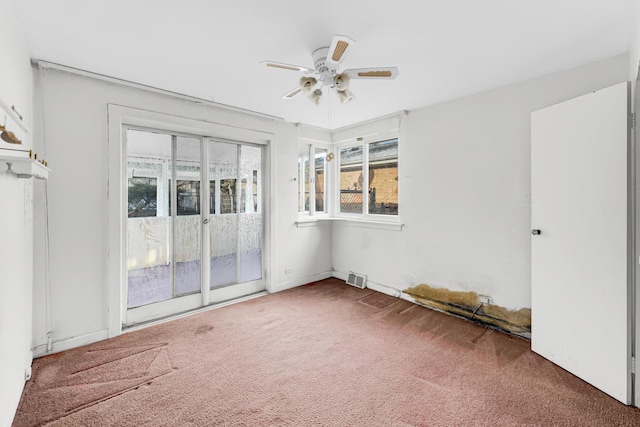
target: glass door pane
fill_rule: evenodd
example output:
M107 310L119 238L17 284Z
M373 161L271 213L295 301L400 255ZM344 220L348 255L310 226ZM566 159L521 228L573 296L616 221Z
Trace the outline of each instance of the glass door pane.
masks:
M209 170L211 194L214 198L213 208L210 212L209 234L210 244L210 289L237 283L238 209L239 191L241 186L238 180L238 145L214 141L210 141L208 145L209 155Z
M149 131L128 129L126 134L128 186L127 255L128 267L126 324L134 324L190 310L203 305L202 294L201 261L202 257L201 192L201 140Z
M176 137L176 166L175 170L177 202L175 216L175 225L173 238L175 259L175 281L174 296L180 296L201 291L201 193L200 184L201 180L200 155L201 141L194 138Z
M239 236L240 250L239 254L240 262L238 283L262 279L262 193L261 189L262 171L262 148L253 146L243 145L240 149L240 168L242 209L239 214Z
M172 167L172 139L170 135L130 130L127 133L127 173L128 179L127 260L128 280L127 307L131 308L166 300L172 298L172 286L173 266L170 248L172 219L168 207L168 201L171 190L169 183L169 172Z

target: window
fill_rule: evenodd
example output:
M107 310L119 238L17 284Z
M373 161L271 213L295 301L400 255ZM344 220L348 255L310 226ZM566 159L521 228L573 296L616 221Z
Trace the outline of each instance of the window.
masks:
M363 213L363 147L361 146L347 147L340 150L340 212L345 213Z
M314 188L315 212L320 213L327 212L325 203L326 185L326 177L327 149L315 147L315 149L313 178Z
M326 200L327 178L327 148L317 147L312 144L301 144L298 156L298 212L312 215L318 213L328 213Z
M145 217L156 216L157 208L157 178L136 177L128 178L128 217Z
M182 180L177 180L177 196L178 198L177 215L200 215L200 181Z
M398 215L398 139L381 141L368 144L369 153L368 160L369 175L368 173L369 191L369 199L368 210L369 214L390 215Z
M398 138L347 146L339 150L340 160L339 187L340 191L339 200L339 212L350 214L381 215L398 215Z
M307 144L301 144L298 156L298 209L298 213L309 212L309 157L311 146Z
M225 214L236 213L236 179L220 179L220 199L221 209L220 213Z

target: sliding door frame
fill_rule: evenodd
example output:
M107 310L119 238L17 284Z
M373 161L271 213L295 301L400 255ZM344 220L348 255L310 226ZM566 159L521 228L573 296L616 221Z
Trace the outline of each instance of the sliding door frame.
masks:
M176 296L176 270L177 266L175 253L176 229L178 218L178 204L177 183L182 177L178 175L178 166L180 161L178 157L178 138L197 140L200 147L200 158L198 163L201 171L198 178L201 184L204 178L203 171L204 160L203 149L207 138L197 135L154 128L124 124L122 128L122 140L125 163L123 167L127 168L129 143L128 138L128 130L159 134L169 136L171 141L170 153L170 169L166 177L170 181L169 195L175 199L175 203L171 203L168 215L171 224L168 242L168 247L171 270L170 279L171 297L165 300L148 303L134 307L129 307L128 294L128 277L125 282L121 297L123 310L122 327L128 327L200 308L208 302L208 289L202 284L204 279L202 275L205 263L203 246L206 223L204 223L204 203L202 185L200 189L201 204L200 208L201 212L198 216L199 230L201 241L199 247L201 271L200 282L200 291ZM123 184L126 189L126 180Z
M237 235L235 260L236 264L235 282L221 285L211 289L211 281L209 264L205 265L207 270L202 276L206 283L206 298L203 294L204 305L216 304L237 298L241 295L246 295L259 292L265 288L267 283L266 276L267 271L265 258L266 234L265 184L266 180L266 150L264 146L249 142L210 137L204 139L203 147L206 153L203 157L203 182L206 182L202 196L206 201L206 210L210 211L209 201L210 197L210 166L209 149L211 143L220 143L234 145L236 149L235 199L236 207L236 230ZM258 193L258 205L262 218L262 222L260 238L262 243L261 256L261 278L247 281L241 283L242 254L240 229L242 216L241 208L242 204L242 174L241 169L243 147L255 147L261 149L260 189ZM207 227L211 224L207 222L204 231L205 241L204 254L210 254L210 244L211 230ZM220 191L216 191L216 210L215 215L219 215L217 211L221 208ZM220 177L216 177L216 187L220 189Z
M267 291L271 289L272 279L273 249L275 244L272 238L275 222L273 196L276 192L275 183L270 174L276 170L273 152L275 137L273 133L240 128L227 125L116 105L108 104L109 153L108 190L108 250L107 273L108 303L108 323L109 337L120 335L123 331L127 307L124 293L127 289L126 246L127 215L125 207L127 203L126 183L127 177L125 134L127 127L151 129L176 135L195 136L203 139L205 147L209 139L234 141L263 147L263 184L262 188L263 230L263 279ZM210 292L202 290L202 306L209 304ZM204 239L209 237L203 233L203 246L207 249ZM202 260L201 265L203 270L208 263ZM209 157L202 153L203 160ZM203 172L202 178L209 176ZM201 194L207 193L201 188Z

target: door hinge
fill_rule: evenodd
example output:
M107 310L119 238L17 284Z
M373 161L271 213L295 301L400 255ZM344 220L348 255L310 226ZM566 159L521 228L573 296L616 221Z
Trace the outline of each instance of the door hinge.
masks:
M631 128L634 129L636 128L637 118L637 113L631 113Z
M635 374L636 372L636 358L632 356L631 359L631 373Z

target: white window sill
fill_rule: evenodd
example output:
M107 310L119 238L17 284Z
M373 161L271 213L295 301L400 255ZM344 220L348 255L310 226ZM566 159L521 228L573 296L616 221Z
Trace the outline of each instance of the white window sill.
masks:
M324 214L320 214L311 216L312 215L306 215L302 214L296 222L295 220L295 224L297 228L305 227L318 226L324 221L330 220L334 218L329 217L325 212Z
M367 219L339 217L335 218L332 219L342 225L358 227L377 229L396 231L401 231L404 224L398 221L384 221Z
M314 218L315 219L300 219L296 221L295 222L296 227L298 228L316 226L318 225L318 220Z
M383 221L379 221L364 219L360 219L340 217L319 217L315 218L306 218L297 220L295 223L297 228L305 227L316 226L325 221L334 221L342 225L367 228L397 231L401 231L404 224L400 222Z

